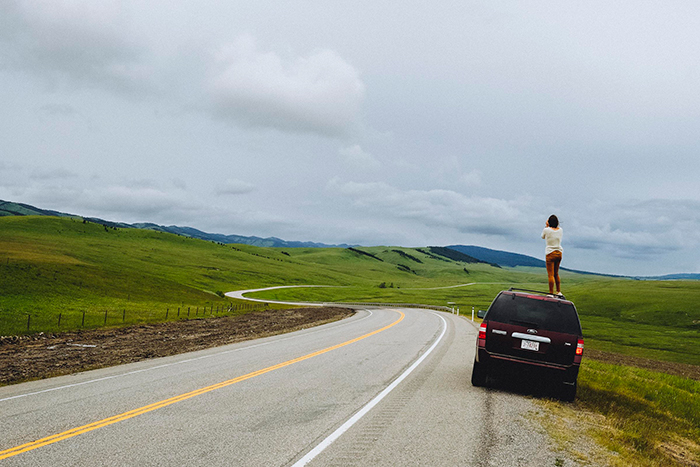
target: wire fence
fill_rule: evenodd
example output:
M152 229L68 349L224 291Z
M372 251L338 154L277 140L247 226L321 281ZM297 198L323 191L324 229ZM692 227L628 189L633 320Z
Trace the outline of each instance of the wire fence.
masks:
M0 309L0 336L25 335L30 334L75 331L83 329L93 329L103 327L115 327L173 321L220 317L268 309L270 304L262 302L236 303L231 302L222 304L188 305L183 304L157 309L117 308L65 309L58 312L41 310L31 313L15 313ZM476 317L476 310L483 308L476 306L459 306L455 304L451 306L438 306L425 304L368 302L333 302L313 303L317 305L328 306L419 308L461 314Z
M149 310L133 308L110 308L74 310L64 310L57 312L38 311L33 313L11 313L6 310L0 315L0 334L5 336L9 335L32 334L42 332L60 332L108 327L194 319L201 319L226 316L261 310L269 308L268 303L246 303L236 304L231 302L227 304L190 306L183 305L163 308L158 310Z

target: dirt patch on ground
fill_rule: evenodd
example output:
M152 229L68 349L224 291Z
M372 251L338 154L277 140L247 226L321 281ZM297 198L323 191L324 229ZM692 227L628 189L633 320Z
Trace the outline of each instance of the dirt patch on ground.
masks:
M655 360L619 354L600 351L590 349L586 349L584 356L589 358L607 363L630 366L662 372L673 375L692 379L700 381L700 366L696 365L678 363Z
M168 356L302 329L338 320L352 315L354 310L332 307L314 307L279 310L267 310L235 316L184 321L169 322L109 329L98 329L58 334L0 337L0 385L9 384L133 362L151 358Z

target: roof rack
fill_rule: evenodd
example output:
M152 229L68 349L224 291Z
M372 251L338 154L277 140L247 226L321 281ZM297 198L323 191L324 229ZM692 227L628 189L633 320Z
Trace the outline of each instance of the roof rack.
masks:
M559 295L551 294L548 292L538 291L534 290L517 288L512 287L507 290L510 291L517 291L535 293L547 296L553 296L553 297L562 299L566 300L566 298L561 294Z

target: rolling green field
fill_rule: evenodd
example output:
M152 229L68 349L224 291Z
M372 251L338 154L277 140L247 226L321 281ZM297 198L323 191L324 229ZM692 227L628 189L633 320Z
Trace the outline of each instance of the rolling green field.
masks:
M104 311L108 311L108 324L120 324L125 312L127 323L163 319L167 309L171 318L175 309L228 306L232 301L221 297L223 292L239 289L289 284L318 284L350 286L348 295L339 299L372 299L387 290L386 300L393 300L391 283L421 287L435 287L477 280L489 281L511 275L513 279L522 275L508 273L487 265L467 265L413 251L412 259L390 249L383 261L344 249L288 249L261 248L244 245L224 245L154 231L130 229L114 229L73 219L29 217L3 217L0 221L0 335L25 333L29 313L31 332L65 330L81 326L83 311L88 314L87 327L103 324ZM378 287L384 281L388 284L385 290ZM424 297L429 301L441 300L434 297ZM417 291L412 298L423 299ZM58 327L58 313L63 314Z
M363 301L444 305L454 301L463 314L471 315L471 308L486 309L497 292L509 287L546 290L546 274L539 268L505 268L453 260L433 253L426 248L370 247L357 248L366 254L339 248L312 248L286 249L218 244L160 232L132 229L114 229L74 219L29 216L0 218L0 335L74 329L83 326L82 317L86 313L85 327L103 326L106 311L108 325L149 321L177 318L178 307L182 316L188 308L191 314L242 305L221 296L226 291L280 285L331 285L339 287L286 289L257 293L263 299L350 302ZM685 363L700 364L700 281L640 281L563 272L563 292L578 305L588 348Z
M546 291L546 272L537 268L502 268L450 259L425 248L374 247L357 249L325 248L282 249L220 244L147 230L114 229L72 218L30 217L0 217L0 335L76 330L85 327L112 326L177 319L246 312L252 306L224 298L223 292L280 285L329 285L335 287L282 289L252 294L267 300L350 302L414 303L443 306L452 301L469 317L472 308L485 310L499 291L511 287ZM587 348L667 361L700 365L700 281L644 281L562 272L563 293L576 304L580 314ZM584 360L579 383L578 408L604 414L608 423L597 429L596 436L619 456L619 465L672 465L662 446L688 446L688 451L700 457L700 449L690 441L699 433L697 382L660 373Z
M563 291L576 305L580 315L587 348L673 362L700 365L700 307L696 306L700 299L700 281L643 281L566 273L562 275ZM462 314L470 315L472 305L477 309L486 309L498 291L511 287L539 290L546 290L546 273L530 268L489 271L486 281L463 287L432 290L420 289L412 286L390 289L352 287L336 289L285 289L251 294L252 297L283 300L346 301L361 300L385 302L421 303L444 305L449 301L457 303ZM381 256L382 248L365 248Z

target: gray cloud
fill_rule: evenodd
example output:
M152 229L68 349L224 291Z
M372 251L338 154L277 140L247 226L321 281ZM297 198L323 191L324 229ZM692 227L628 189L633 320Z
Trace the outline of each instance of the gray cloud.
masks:
M25 183L26 174L25 170L20 165L12 163L8 163L0 161L0 187L8 190L12 189L12 193L17 193L17 190L25 186L26 182Z
M175 211L179 212L186 211L196 212L201 206L181 197L157 188L137 188L125 186L112 185L98 188L87 188L82 190L76 204L92 212L108 212L121 217L127 214L131 216L139 216L145 219L167 215Z
M228 179L221 183L217 184L214 191L218 195L237 195L249 193L255 190L255 185L247 182L235 179Z
M0 15L5 17L4 22L13 24L0 38L0 52L6 67L33 72L52 85L102 87L118 91L133 91L142 89L149 81L149 71L142 62L143 50L136 44L128 40L128 21L119 1L98 2L75 2L66 0L46 1L8 0L0 4Z
M57 116L70 116L78 114L77 110L73 105L67 104L54 103L52 104L48 104L41 106L40 110L45 113L50 115Z
M683 249L700 247L700 202L691 200L663 200L658 199L634 202L598 204L593 212L584 212L582 218L574 222L572 231L568 235L571 247L587 250L601 250L614 257L634 258L640 261L648 261Z
M384 183L374 183L342 182L336 178L328 183L328 189L342 194L348 199L353 207L372 214L381 219L389 218L410 220L431 228L450 228L464 234L469 233L503 236L518 236L522 227L523 219L527 217L524 211L528 209L527 202L522 200L508 200L464 195L455 191L438 189L430 190L403 190Z
M77 174L71 171L67 170L63 168L35 168L28 177L32 180L45 181L57 181L73 179L77 177Z
M181 190L187 190L187 183L183 180L179 178L175 178L171 180L173 186L178 189Z

